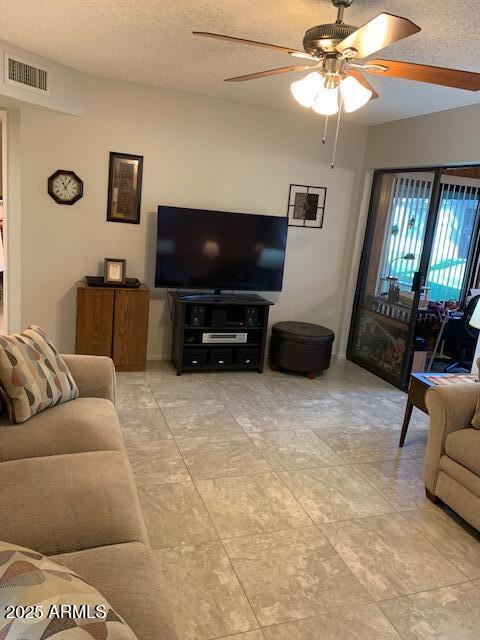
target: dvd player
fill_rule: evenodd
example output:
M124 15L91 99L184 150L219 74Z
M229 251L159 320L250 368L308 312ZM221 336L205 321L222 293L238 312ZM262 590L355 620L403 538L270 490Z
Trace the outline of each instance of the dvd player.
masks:
M214 344L223 343L235 344L242 343L247 343L248 334L245 332L215 333L207 332L202 334L202 343L210 343Z

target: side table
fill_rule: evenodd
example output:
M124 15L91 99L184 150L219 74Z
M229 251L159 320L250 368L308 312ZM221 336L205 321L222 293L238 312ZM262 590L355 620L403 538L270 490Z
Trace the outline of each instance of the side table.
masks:
M426 394L429 389L437 384L444 384L445 380L440 383L435 382L435 379L445 378L449 379L448 384L471 382L478 382L478 377L473 374L460 374L423 372L421 373L415 373L411 375L407 401L402 428L399 444L399 447L403 447L405 439L408 429L413 407L417 408L428 415L425 399Z

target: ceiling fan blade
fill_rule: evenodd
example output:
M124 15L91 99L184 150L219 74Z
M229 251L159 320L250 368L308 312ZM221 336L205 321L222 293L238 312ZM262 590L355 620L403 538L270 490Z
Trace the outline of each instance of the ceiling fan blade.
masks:
M268 70L246 75L235 77L225 79L225 82L240 82L257 79L265 77L274 76L286 73L301 71L317 68L313 65L304 65L298 66L291 66Z
M260 42L252 40L235 37L207 32L193 31L193 35L195 35L222 40L239 44L244 44L262 47L284 52L291 54L296 54L300 57L305 57L309 55L306 52L295 49L267 43ZM313 59L316 59L312 56Z
M354 32L337 45L336 50L343 54L348 48L357 51L356 58L363 58L372 54L406 37L413 35L422 30L416 24L405 18L386 13L382 13L377 16Z
M365 69L368 73L377 75L404 79L440 85L472 91L480 91L480 74L472 72L399 61L385 60L368 60ZM385 67L387 71L382 71L376 68L368 68L369 63Z
M372 92L372 96L371 96L370 100L374 100L380 96L378 94L374 88L368 81L358 70L354 69L349 69L347 73L352 76L363 86L367 89Z

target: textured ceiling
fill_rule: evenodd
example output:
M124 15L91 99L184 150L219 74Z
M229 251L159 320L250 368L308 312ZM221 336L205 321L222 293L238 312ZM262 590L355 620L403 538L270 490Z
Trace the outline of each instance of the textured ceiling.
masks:
M63 0L0 0L0 39L90 74L302 112L289 93L290 82L301 75L275 77L242 84L223 84L222 78L290 64L293 58L276 52L193 37L191 29L211 31L300 48L304 30L316 24L335 21L335 10L329 0ZM382 51L381 57L479 71L480 35L480 0L356 0L345 16L347 23L361 25L383 10L407 17L423 28L421 32ZM417 83L375 77L370 78L381 97L348 118L364 124L379 123L480 102L480 94Z

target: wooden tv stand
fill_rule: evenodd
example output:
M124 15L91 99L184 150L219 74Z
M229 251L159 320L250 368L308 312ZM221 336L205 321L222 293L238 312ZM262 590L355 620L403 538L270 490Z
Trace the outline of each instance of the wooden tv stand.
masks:
M169 292L172 302L171 310L173 327L172 350L171 359L178 375L192 371L250 370L262 373L264 360L268 324L269 308L273 303L260 296L252 294L239 295L215 294L198 294L194 292ZM203 324L193 322L194 308L203 307ZM246 342L228 342L228 336L237 333L245 334ZM215 334L217 342L204 342L204 334ZM250 309L250 320L246 318Z

